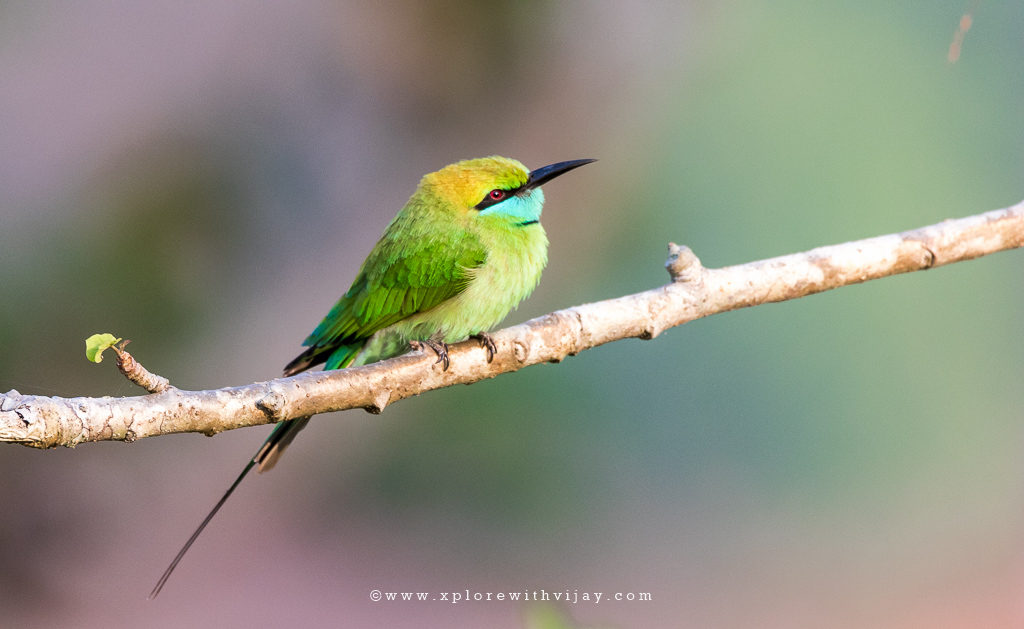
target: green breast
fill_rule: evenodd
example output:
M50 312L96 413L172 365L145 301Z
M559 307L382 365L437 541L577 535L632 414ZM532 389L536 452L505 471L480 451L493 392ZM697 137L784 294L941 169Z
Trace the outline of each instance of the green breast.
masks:
M547 261L547 238L541 225L537 223L511 229L503 229L479 234L488 252L486 261L477 268L468 270L470 281L462 292L427 311L415 314L380 331L368 343L356 364L362 364L406 351L408 341L431 338L450 343L461 341L471 335L491 329L503 320L509 312L531 293L538 283Z

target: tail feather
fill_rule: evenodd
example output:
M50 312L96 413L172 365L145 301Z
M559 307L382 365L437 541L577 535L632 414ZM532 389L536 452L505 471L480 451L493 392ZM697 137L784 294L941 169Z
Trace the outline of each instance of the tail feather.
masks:
M283 374L286 378L323 363L327 363L326 369L338 369L346 367L352 363L364 343L359 342L351 345L321 346L315 345L308 348L286 365L283 370Z
M239 475L208 514L194 531L166 569L151 592L148 598L153 599L160 593L169 578L184 556L202 532L256 463L255 459L251 459Z
M278 424L253 458L249 460L243 470L188 539L162 575L150 594L149 599L155 598L163 588L172 573L199 536L252 468L258 465L258 471L263 472L273 468L286 448L312 417L301 417L295 419L283 421ZM334 348L310 347L288 364L284 370L284 376L291 376L311 367L330 360L330 368L341 368L349 366L354 360L361 345Z
M284 377L294 375L315 365L327 362L327 369L338 369L350 366L361 348L361 344L332 347L311 346L288 364L283 371ZM296 436L309 422L310 417L304 417L280 422L261 447L254 458L260 473L273 469L283 452Z
M306 426L311 417L304 417L280 422L258 451L253 460L258 466L258 472L262 473L274 467L285 449L294 439L300 430Z
M314 346L307 349L294 359L287 364L283 370L283 375L286 377L294 375L326 361L330 353L321 347Z

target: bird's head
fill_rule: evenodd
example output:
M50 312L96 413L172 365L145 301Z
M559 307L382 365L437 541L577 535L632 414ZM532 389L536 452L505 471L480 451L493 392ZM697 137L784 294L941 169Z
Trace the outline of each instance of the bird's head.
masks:
M561 162L530 171L518 160L496 156L457 162L424 177L420 187L429 189L469 216L492 217L522 226L538 223L541 214L544 198L540 186L561 174L596 160L586 159Z

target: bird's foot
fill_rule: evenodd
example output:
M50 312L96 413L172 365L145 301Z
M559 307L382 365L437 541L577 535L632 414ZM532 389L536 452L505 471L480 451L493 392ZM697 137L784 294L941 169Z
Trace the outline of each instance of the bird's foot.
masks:
M492 362L494 356L497 351L497 348L494 340L492 336L485 332L480 332L469 337L478 340L481 346L487 349L487 361L488 363Z
M425 346L436 352L437 358L434 364L442 363L443 371L447 370L450 364L448 352L448 345L442 341L436 341L429 339L420 341L416 340L410 342L410 346L415 350L422 350Z

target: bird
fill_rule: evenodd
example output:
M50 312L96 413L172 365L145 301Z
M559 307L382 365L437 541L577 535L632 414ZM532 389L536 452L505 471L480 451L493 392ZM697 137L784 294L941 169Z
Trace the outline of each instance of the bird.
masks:
M434 351L443 370L449 368L448 344L474 337L486 348L489 362L498 348L487 333L536 288L547 261L548 240L540 221L545 197L540 187L558 176L597 160L583 159L558 162L531 171L515 159L494 156L459 161L424 176L411 197L390 223L361 266L351 286L304 341L305 350L283 368L283 376L291 376L321 364L326 371L376 362L418 349ZM175 556L148 597L155 598L191 546L253 467L262 473L274 467L282 453L311 418L305 417L280 421L256 453Z

